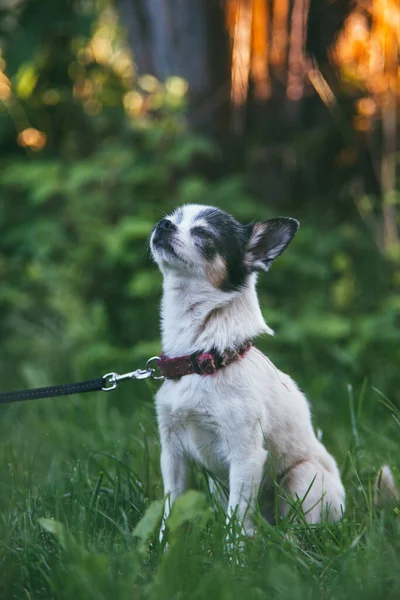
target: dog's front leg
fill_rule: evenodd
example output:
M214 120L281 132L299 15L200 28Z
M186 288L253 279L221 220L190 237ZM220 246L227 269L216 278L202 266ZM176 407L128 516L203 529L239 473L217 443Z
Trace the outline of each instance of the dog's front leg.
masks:
M177 497L184 493L187 487L187 473L188 469L186 456L182 452L178 452L171 442L167 441L162 441L161 464L161 469L162 473L165 499L163 520L159 538L161 542L164 535L166 521L169 515L173 503Z
M229 493L228 516L229 517L236 513L239 522L247 535L252 535L254 531L252 519L252 514L256 505L257 496L262 480L264 467L269 453L261 447L260 449L253 451L250 455L242 457L236 457L231 461L229 473L229 483L230 489Z

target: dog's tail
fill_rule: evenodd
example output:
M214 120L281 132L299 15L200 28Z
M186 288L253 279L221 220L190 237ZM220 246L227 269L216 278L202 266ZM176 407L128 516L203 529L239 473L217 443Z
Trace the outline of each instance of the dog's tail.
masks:
M392 471L388 465L383 465L380 469L374 483L374 493L373 497L374 505L378 507L384 507L396 503L400 501L400 494L395 482L395 480Z

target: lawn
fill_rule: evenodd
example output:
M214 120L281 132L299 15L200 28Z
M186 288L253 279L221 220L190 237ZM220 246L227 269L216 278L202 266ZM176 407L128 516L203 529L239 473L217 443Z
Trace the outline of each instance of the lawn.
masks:
M206 473L193 469L193 480L198 491L186 493L170 517L167 552L158 541L162 491L159 463L159 447L153 401L155 383L129 382L112 394L98 393L2 406L0 413L0 599L82 599L183 598L209 599L274 598L400 598L400 510L393 505L383 509L374 508L372 500L372 482L381 462L391 462L398 480L400 414L388 399L367 384L355 392L343 382L339 382L328 396L337 398L335 405L328 407L323 399L312 398L315 427L321 430L325 442L340 464L347 493L347 508L342 522L333 525L313 526L295 522L296 506L286 520L273 527L259 519L254 539L227 543L224 510L214 502L208 493ZM141 401L135 401L139 386Z

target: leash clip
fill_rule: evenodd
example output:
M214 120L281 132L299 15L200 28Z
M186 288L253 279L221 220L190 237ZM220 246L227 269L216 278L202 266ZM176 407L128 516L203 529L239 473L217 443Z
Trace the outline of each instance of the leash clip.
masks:
M117 388L120 381L131 379L135 379L139 380L151 378L155 380L163 380L164 376L159 376L155 375L155 368L150 367L151 362L154 361L160 360L160 357L154 356L147 360L146 364L145 369L137 369L134 371L123 374L119 374L114 372L109 373L103 376L106 383L106 385L102 387L102 391L111 391Z

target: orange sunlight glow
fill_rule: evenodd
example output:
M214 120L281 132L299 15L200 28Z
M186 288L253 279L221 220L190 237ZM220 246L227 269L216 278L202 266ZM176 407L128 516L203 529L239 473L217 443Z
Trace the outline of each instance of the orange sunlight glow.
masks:
M6 76L2 70L0 70L0 101L4 101L6 100L10 97L11 93L11 83L7 76Z
M17 138L18 144L23 147L32 149L34 151L38 151L42 150L45 146L47 141L47 136L42 132L34 128L30 127L20 132Z
M386 102L385 95L390 90L400 97L400 79L399 62L400 40L400 4L398 0L372 0L368 4L364 3L348 17L344 28L337 41L334 53L334 57L348 83L358 88L362 87L374 97L376 102L381 104ZM361 113L367 105L360 104Z
M239 134L243 127L243 118L244 120L243 108L247 99L249 80L251 48L251 40L252 14L253 4L252 0L237 0L233 3L234 26L233 31L232 54L231 80L232 84L231 91L231 98L234 109L232 113L232 129Z
M266 100L270 95L269 58L269 32L268 28L269 18L268 12L269 8L265 0L254 0L253 12L252 29L251 35L252 39L251 60L251 73L255 88L255 97L259 100Z
M289 52L288 59L288 67L287 88L286 93L289 100L297 101L302 98L304 90L304 77L306 65L306 61L304 48L305 44L305 31L306 17L308 10L308 0L294 0L292 12Z
M372 117L377 113L381 120L382 132L382 144L380 160L380 176L382 195L382 216L383 220L382 237L383 247L390 252L399 250L399 237L397 225L398 215L396 206L391 199L396 183L396 162L398 114L398 106L400 99L400 5L399 0L371 0L360 5L348 18L343 31L337 41L334 57L347 83L366 95L356 103L358 114L354 119L353 126L355 130L367 133L372 127Z

